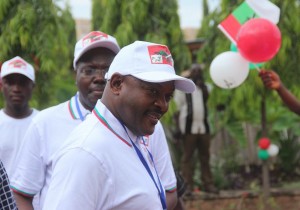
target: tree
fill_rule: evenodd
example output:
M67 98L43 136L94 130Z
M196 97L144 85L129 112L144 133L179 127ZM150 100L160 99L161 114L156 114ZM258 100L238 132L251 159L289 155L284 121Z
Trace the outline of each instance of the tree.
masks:
M60 91L57 87L59 84L63 84L62 78L70 77L71 56L74 48L75 38L75 25L68 8L66 11L60 9L50 0L41 0L37 1L29 0L2 0L0 6L0 43L1 47L0 60L2 62L18 55L22 57L33 65L36 71L36 87L32 102L33 106L41 109L54 104L60 100L58 98Z
M281 10L281 14L280 19L278 26L281 32L282 38L282 44L280 50L278 54L270 63L270 67L277 71L288 88L292 89L293 93L300 97L300 91L298 83L299 83L298 78L299 77L295 76L300 74L299 58L300 52L300 48L296 44L300 37L300 24L298 20L295 15L300 13L300 7L299 0L292 0L287 2L278 0L271 1L278 6Z
M107 4L108 0L93 0L92 3L92 28L93 30L97 30L101 29L101 25L105 16L105 13L107 8ZM106 33L108 33L107 31Z
M93 16L92 23L93 21L94 30L100 30L115 36L121 46L127 45L137 40L141 40L165 44L169 47L175 62L175 68L178 73L188 67L191 61L188 49L184 43L183 36L180 28L179 17L177 13L178 7L176 0L170 0L166 1L156 0L148 1L150 0L133 0L129 1L113 0L108 1L104 0L93 0L93 5L102 5L101 8L105 4L105 9L98 9L100 10L93 9ZM102 15L102 18L95 19L101 15Z

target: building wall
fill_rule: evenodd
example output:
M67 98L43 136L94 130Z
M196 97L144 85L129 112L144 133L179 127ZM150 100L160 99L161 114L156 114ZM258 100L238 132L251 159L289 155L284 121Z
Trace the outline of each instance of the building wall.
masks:
M75 19L76 27L76 34L77 40L78 40L91 31L91 21L88 19Z
M191 41L196 39L197 38L197 34L199 29L197 28L183 28L182 30L185 42L186 41Z

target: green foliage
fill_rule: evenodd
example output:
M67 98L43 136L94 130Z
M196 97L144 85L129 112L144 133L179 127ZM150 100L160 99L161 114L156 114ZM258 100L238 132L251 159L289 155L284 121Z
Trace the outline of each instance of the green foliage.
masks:
M92 0L92 19L96 21L92 21L92 29L95 30L99 29L103 20L105 11L106 9L107 0Z
M189 66L191 61L189 51L183 40L183 35L180 28L179 19L177 12L178 8L176 0L160 1L162 0L132 0L128 1L114 0L107 1L103 0L93 0L93 4L97 4L105 5L105 10L98 9L100 10L93 9L93 15L92 24L95 30L100 30L113 35L116 37L121 47L129 44L137 40L140 40L164 44L168 46L173 56L175 63L175 68L178 73L185 69ZM101 14L103 18L96 18Z
M0 61L2 62L18 55L22 57L34 66L36 73L36 86L31 103L38 109L42 109L51 105L58 103L62 98L66 98L70 96L70 91L63 97L61 90L56 87L70 89L64 79L72 76L70 70L72 62L73 52L75 41L75 24L68 7L66 10L62 10L55 5L51 0L42 0L38 1L26 0L2 0L0 6L0 46L1 44Z
M161 122L165 125L169 126L169 127L173 125L174 123L173 114L174 116L174 114L177 110L176 104L174 100L171 100L169 104L169 108L167 113L161 118Z
M295 173L295 172L299 170L299 166L300 156L299 157L300 144L298 138L292 133L287 131L288 135L284 137L283 136L278 140L280 148L279 152L278 157L280 161L280 167L286 174L288 176Z
M287 1L274 0L273 2L281 8L281 16L279 21L278 26L281 32L282 38L282 44L279 52L276 56L270 63L272 68L278 72L286 86L290 89L294 89L294 88L298 89L297 96L300 97L299 93L298 76L294 76L300 74L300 66L297 64L299 63L300 47L296 44L300 37L300 24L295 14L299 14L300 10L300 5L298 0L294 0L286 2Z
M230 185L229 181L224 175L224 169L221 163L216 161L212 167L212 172L215 186L219 189L226 189Z
M266 111L268 111L268 115L272 117L269 118L270 131L269 129L270 137L270 138L274 140L276 143L276 139L282 135L286 135L287 130L288 130L297 136L300 136L300 132L299 127L300 121L299 116L289 111L287 113L287 108L282 106L278 105L278 107L269 107L271 108Z

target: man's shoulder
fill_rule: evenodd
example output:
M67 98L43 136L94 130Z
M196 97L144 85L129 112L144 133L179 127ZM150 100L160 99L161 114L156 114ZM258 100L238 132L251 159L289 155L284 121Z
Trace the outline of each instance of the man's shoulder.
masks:
M66 101L59 104L46 108L42 110L37 113L35 118L37 121L37 119L39 120L44 118L48 118L49 120L53 117L57 115L64 115L69 114L68 111L68 101Z
M4 121L7 117L7 116L3 110L4 109L0 109L0 121Z

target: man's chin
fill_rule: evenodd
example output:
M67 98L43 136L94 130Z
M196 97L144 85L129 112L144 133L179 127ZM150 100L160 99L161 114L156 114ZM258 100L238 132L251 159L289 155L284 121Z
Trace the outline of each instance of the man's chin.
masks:
M155 126L152 127L154 128L149 128L145 131L143 136L152 135L153 134L155 130Z
M102 96L102 92L101 94L92 94L90 97L90 101L95 104L96 104L99 98L100 100Z
M19 103L14 103L13 106L15 110L22 110L24 106L23 104Z

